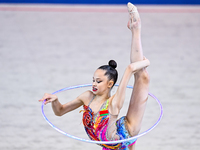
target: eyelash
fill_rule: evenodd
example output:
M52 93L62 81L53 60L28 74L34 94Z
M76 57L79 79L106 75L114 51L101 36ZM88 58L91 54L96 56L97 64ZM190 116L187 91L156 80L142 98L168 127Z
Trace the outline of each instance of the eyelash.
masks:
M97 83L101 83L103 81L97 81ZM95 80L92 81L95 82Z

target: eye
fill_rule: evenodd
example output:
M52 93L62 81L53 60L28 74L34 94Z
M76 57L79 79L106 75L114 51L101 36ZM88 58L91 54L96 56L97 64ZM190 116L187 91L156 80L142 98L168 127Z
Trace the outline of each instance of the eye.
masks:
M101 83L103 81L97 81L97 83Z

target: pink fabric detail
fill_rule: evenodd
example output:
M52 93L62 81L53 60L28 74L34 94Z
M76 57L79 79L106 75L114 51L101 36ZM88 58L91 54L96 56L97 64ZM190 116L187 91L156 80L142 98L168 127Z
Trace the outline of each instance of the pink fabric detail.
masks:
M137 140L132 143L127 146L130 146L136 143Z
M99 136L101 136L101 140L104 141L108 141L106 137L107 125L106 126L102 128L101 133L103 133Z
M111 150L109 149L108 149L104 147L103 146L102 150Z

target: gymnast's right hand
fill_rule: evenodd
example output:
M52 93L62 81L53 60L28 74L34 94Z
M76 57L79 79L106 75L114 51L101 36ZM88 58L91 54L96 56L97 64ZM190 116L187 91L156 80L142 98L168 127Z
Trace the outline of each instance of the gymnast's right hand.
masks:
M53 101L58 100L58 97L56 95L53 95L53 94L48 94L48 93L45 93L42 99L39 100L39 102L42 102L45 101L44 104L46 105L47 103L50 103L53 102ZM45 100L46 100L46 101Z

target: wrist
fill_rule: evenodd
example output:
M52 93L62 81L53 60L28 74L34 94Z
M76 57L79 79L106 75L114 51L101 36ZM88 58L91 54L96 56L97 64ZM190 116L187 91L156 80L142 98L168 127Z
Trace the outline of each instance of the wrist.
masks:
M54 104L58 103L58 98L56 98L56 99L51 102L54 103L56 103Z

